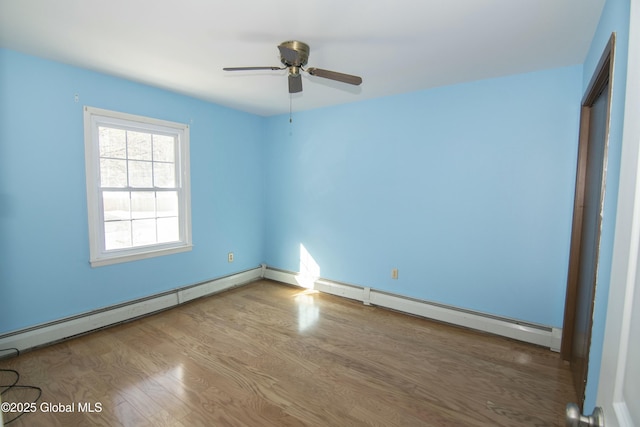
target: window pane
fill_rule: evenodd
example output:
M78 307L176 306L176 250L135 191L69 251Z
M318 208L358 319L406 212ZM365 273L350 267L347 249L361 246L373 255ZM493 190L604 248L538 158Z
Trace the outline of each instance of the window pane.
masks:
M103 194L104 221L119 220L126 220L130 219L130 192L109 192L105 191Z
M131 247L131 221L113 221L113 222L104 222L105 236L105 249L109 250L127 248Z
M157 192L156 200L157 202L157 216L159 217L178 216L178 191L168 191L166 192Z
M128 157L129 159L144 160L152 160L152 155L151 134L129 131L127 133Z
M126 147L125 130L102 127L98 127L99 137L99 145L100 157L120 158L125 160L126 156Z
M153 186L152 181L152 163L144 161L128 161L129 171L129 186L133 187L144 188L150 188Z
M124 160L100 159L100 179L102 188L111 187L121 188L127 186L127 162Z
M175 179L175 165L172 163L158 163L154 162L154 186L161 188L174 188L176 180Z
M158 218L157 222L158 230L158 243L163 243L177 241L180 239L179 234L179 222L177 217L171 217L169 218Z
M175 137L162 135L153 135L153 157L154 161L175 162Z
M136 220L132 221L133 246L153 244L156 243L156 219L145 219L143 220Z
M151 218L155 218L156 214L155 199L155 192L132 192L131 195L132 218L135 219Z

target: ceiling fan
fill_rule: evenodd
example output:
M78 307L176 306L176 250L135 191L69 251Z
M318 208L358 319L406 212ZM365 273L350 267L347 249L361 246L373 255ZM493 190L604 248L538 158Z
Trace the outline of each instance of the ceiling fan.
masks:
M289 93L297 93L302 91L302 80L300 72L304 71L311 75L341 82L353 85L359 85L363 82L361 77L312 67L304 69L304 67L307 63L310 49L308 44L298 41L293 40L282 42L278 47L280 53L280 57L283 67L274 66L240 67L231 67L223 68L224 71L240 71L263 70L281 70L288 69L288 79Z

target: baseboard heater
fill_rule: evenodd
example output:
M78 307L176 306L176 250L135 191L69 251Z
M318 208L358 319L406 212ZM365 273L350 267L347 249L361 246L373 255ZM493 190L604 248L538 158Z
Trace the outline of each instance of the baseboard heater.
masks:
M376 305L415 315L547 347L554 351L560 351L562 329L539 325L462 309L350 284L320 278L309 281L309 277L294 272L272 268L262 264L261 267L143 298L7 333L0 335L0 348L17 348L21 352L109 326L131 320L176 306L194 299L220 292L265 278L296 286L314 289L318 291L360 301L368 305Z
M131 320L176 306L194 299L213 294L249 283L259 279L263 276L265 267L263 266L227 276L161 293L147 297L42 324L28 328L0 335L0 348L15 348L22 351L38 347L109 326Z
M311 278L294 272L266 267L264 274L264 278L282 282L360 301L367 305L375 305L422 317L493 334L546 347L556 352L560 352L562 329L540 325L478 312L381 291L366 287L342 283L320 278Z

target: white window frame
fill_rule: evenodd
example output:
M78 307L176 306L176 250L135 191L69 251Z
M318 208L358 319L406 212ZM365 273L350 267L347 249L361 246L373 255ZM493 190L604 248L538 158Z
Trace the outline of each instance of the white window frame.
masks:
M192 250L190 195L189 142L189 125L92 107L84 106L84 117L85 158L90 254L90 265L96 267ZM159 133L176 136L178 145L176 163L176 187L178 194L179 240L174 242L145 245L122 249L105 250L104 214L100 186L100 155L98 143L98 126L114 127L149 133Z

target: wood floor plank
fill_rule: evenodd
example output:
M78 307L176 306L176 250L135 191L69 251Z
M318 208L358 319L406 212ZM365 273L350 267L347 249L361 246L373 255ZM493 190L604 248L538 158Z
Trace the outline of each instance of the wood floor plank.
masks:
M562 426L565 404L576 399L568 367L548 349L447 325L329 295L263 280L217 295L196 300L167 311L0 361L0 367L19 370L21 383L42 387L41 403L75 404L75 411L62 413L37 411L18 418L11 426L252 426ZM33 401L34 391L13 389L2 395L5 401ZM101 404L101 412L78 411L78 404ZM11 373L0 374L1 382L10 382Z

